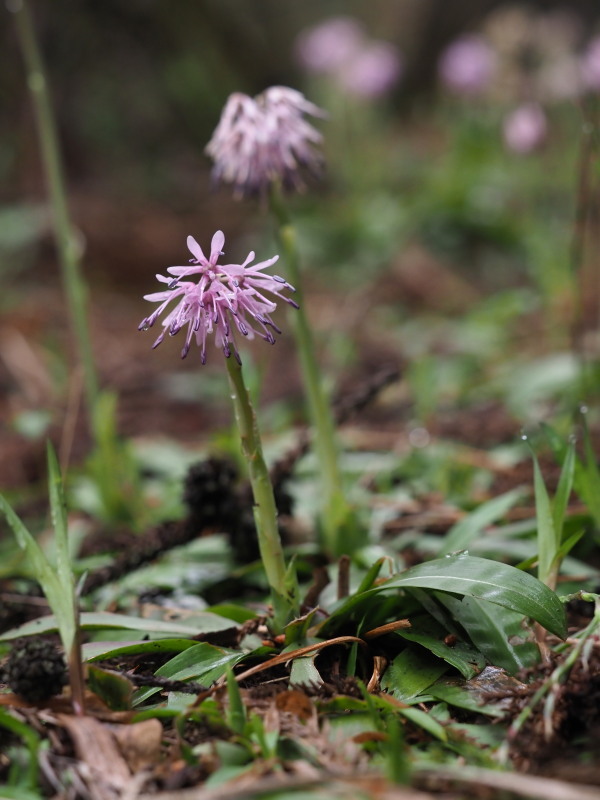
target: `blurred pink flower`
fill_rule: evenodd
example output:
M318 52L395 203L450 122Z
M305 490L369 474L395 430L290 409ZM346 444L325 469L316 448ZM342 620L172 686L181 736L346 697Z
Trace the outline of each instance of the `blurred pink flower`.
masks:
M596 36L589 44L581 60L581 68L584 85L588 89L594 91L600 91L600 36Z
M233 337L231 321L239 333L251 340L256 334L272 345L276 342L272 331L282 333L269 316L276 309L276 303L264 296L264 291L298 308L295 302L280 293L284 289L295 291L282 277L267 275L262 272L278 261L278 255L249 267L256 255L252 251L242 264L217 265L224 243L224 234L218 230L212 238L210 258L206 258L200 246L192 236L187 237L187 245L193 256L188 266L171 266L166 270L172 277L156 274L157 280L168 285L166 290L145 295L144 299L161 305L140 323L139 330L150 329L174 299L179 298L179 302L162 321L163 330L153 345L153 349L162 342L167 332L173 336L187 325L187 331L181 357L187 357L193 337L201 350L201 363L206 364L206 338L214 332L216 346L222 349L226 358L232 354L240 361ZM192 275L199 275L198 282L182 280Z
M339 16L328 19L323 22L300 33L297 39L295 48L298 61L303 67L309 71L317 73L330 73L335 72L352 59L362 48L365 37L364 29L357 20L348 16Z
M486 89L493 77L496 67L496 55L491 46L480 36L474 34L461 37L449 45L443 52L438 65L438 71L441 79L447 87L459 93L470 94L477 94Z
M214 160L213 181L232 184L237 195L263 193L271 184L280 182L285 188L303 189L301 170L317 176L322 173L324 161L318 147L322 141L322 135L303 118L305 114L323 118L326 113L309 101L297 90L276 85L254 98L241 93L232 94L225 105L221 118L205 151Z
M352 17L340 16L331 18L301 33L297 39L296 52L299 63L310 72L327 74L346 92L365 97L376 97L388 91L400 77L403 65L400 53L393 44L368 37L362 25Z
M503 133L505 143L509 149L517 153L525 154L531 152L542 144L547 134L547 122L545 113L537 103L527 103L518 107L505 117L503 125Z
M390 43L382 41L372 40L354 56L340 72L339 79L342 86L352 93L366 97L376 97L389 91L401 76L403 64L397 48Z

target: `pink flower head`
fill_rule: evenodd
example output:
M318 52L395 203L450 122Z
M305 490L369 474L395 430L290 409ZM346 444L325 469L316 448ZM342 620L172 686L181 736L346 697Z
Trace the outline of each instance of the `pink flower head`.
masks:
M493 50L481 36L472 34L463 36L451 43L443 52L438 67L440 77L447 87L458 93L469 94L477 94L486 89L493 77L496 66L496 57Z
M341 85L351 93L365 97L377 97L389 91L398 80L402 72L403 64L398 50L391 43L375 40L371 40L365 47L358 52L353 59L346 64L344 69L340 71L339 78Z
M504 140L509 149L517 153L526 154L540 146L546 137L547 127L546 115L540 106L535 103L526 103L513 110L504 120L503 128Z
M296 52L299 63L309 71L317 73L333 73L343 67L362 49L365 36L363 28L357 20L348 16L336 16L328 19L321 23L302 32L298 37L296 44Z
M187 245L193 257L188 266L171 266L166 270L171 276L155 275L159 281L167 284L167 290L145 295L144 299L161 304L139 324L140 331L149 329L172 301L179 298L178 302L162 321L163 330L153 345L153 349L161 343L167 332L173 336L187 325L186 339L181 354L182 359L188 355L193 336L201 350L201 363L206 364L206 340L214 332L216 346L221 348L227 358L232 354L240 361L233 337L233 328L250 340L257 334L271 345L275 343L273 332L282 333L269 316L276 309L276 303L264 296L264 291L298 308L294 301L282 295L282 289L295 290L281 277L268 275L263 272L278 260L278 256L250 266L256 255L252 251L242 264L217 265L224 243L224 234L218 230L212 238L210 258L206 258L200 246L192 236L187 237ZM197 281L184 280L193 275L199 276Z
M322 175L323 157L317 148L322 142L322 135L303 118L305 114L317 117L325 117L324 111L307 100L298 90L275 85L253 99L243 93L234 93L229 97L216 130L206 148L206 153L214 160L213 177L214 181L233 184L236 195L264 193L273 183L281 183L285 188L302 189L304 185L300 174L301 169L315 176Z
M600 36L596 36L589 44L581 60L581 68L584 84L587 89L597 92L600 91Z

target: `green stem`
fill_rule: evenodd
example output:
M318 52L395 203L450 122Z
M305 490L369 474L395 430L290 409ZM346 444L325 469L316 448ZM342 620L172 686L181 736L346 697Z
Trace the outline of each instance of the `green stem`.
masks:
M241 367L234 357L226 359L229 380L236 421L240 435L243 454L247 462L254 500L254 514L258 537L259 547L268 582L277 598L289 600L288 604L291 613L294 604L286 585L286 568L277 521L277 512L271 480L263 455L258 425L244 381Z
M305 309L299 258L295 231L277 189L273 188L270 195L271 210L278 224L278 236L286 262L290 282L294 285L299 308L291 317L302 371L310 418L314 431L314 444L320 467L324 500L323 517L323 533L325 549L332 555L337 556L347 552L347 547L340 540L340 528L349 510L343 492L334 421L329 400L322 383L319 367L316 358L314 341Z
M50 202L53 213L53 226L62 272L63 282L68 304L72 327L76 338L84 374L84 382L88 411L91 416L99 390L87 320L85 287L80 270L80 247L75 236L69 213L63 167L59 148L55 122L42 59L36 40L32 19L26 0L13 0L8 8L14 13L18 37L25 64L28 86L31 93L37 124L40 149L47 182Z

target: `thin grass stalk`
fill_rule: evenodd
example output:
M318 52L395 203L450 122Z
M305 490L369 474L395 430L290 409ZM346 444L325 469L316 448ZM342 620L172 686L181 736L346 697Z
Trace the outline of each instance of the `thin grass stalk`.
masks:
M14 14L19 42L25 65L28 87L31 93L37 126L40 149L53 216L53 227L72 327L76 340L83 371L88 413L91 417L98 393L98 384L87 317L86 288L81 274L80 259L80 246L75 235L69 212L63 164L58 143L57 130L44 65L37 42L31 13L25 0L13 0L7 6Z
M268 582L277 598L288 598L291 610L293 606L286 584L286 567L277 520L277 510L270 475L263 454L258 424L243 377L241 367L234 357L225 359L227 368L236 421L241 439L242 451L248 465L249 475L255 504L253 508L258 537L259 548Z
M324 499L322 517L322 532L325 548L333 556L342 555L345 551L344 543L340 541L340 530L348 507L343 493L341 472L339 466L339 451L336 440L335 424L329 399L324 389L315 353L315 346L309 322L306 315L295 230L277 189L273 188L270 195L271 210L278 224L278 236L287 265L289 278L296 290L296 298L299 306L292 318L292 328L295 336L307 399L309 416L314 430L314 445L320 469Z

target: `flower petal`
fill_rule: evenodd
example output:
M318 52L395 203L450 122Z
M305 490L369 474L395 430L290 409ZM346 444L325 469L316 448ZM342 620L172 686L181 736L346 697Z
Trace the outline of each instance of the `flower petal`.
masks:
M203 253L202 249L195 239L191 235L187 237L187 244L188 248L194 257L200 262L206 264L207 262L206 258Z
M219 230L214 235L211 242L211 248L210 263L213 267L221 255L224 244L225 238L223 232Z

